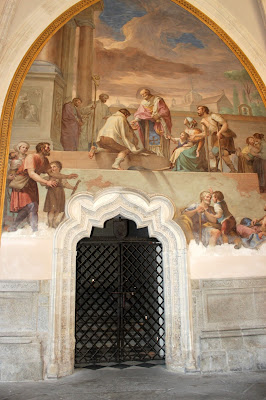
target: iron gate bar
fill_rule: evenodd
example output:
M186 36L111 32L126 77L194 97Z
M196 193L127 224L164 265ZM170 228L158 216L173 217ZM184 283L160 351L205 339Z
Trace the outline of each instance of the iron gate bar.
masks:
M164 337L163 292L162 245L156 240L144 238L116 240L100 237L100 241L88 239L80 242L77 248L77 283L76 306L76 365L107 361L118 361L164 359ZM149 315L148 320L140 314Z

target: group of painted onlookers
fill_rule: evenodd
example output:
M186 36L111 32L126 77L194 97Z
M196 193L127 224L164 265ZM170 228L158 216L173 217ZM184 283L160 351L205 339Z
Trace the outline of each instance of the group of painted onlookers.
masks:
M221 191L214 191L210 189L200 193L200 201L190 205L183 210L177 220L178 224L182 227L188 242L193 239L198 243L203 243L204 246L214 246L218 244L234 244L235 249L239 249L242 245L249 248L256 248L262 244L266 239L266 215L259 219L253 219L246 217L241 219L240 223L237 224L235 217L232 215ZM266 211L266 204L263 210Z
M50 144L45 142L37 144L36 149L36 153L27 154L30 146L28 142L22 141L14 147L14 151L11 151L9 155L9 167L7 177L6 201L5 205L4 222L8 223L8 216L11 220L11 225L6 229L10 232L16 231L25 220L28 220L33 232L38 231L38 219L39 197L38 187L37 183L39 183L47 188L47 192L43 210L48 216L48 227L56 228L60 222L60 214L64 212L65 206L65 198L64 187L74 191L76 187L69 184L66 179L78 178L78 174L70 174L66 175L61 173L62 165L60 161L53 161L49 163L47 156L50 156ZM44 179L39 175L45 174Z
M97 104L88 107L87 113L91 114L95 111L93 125L99 122L97 138L91 140L91 149L88 156L92 157L100 149L118 153L112 168L122 169L120 165L129 154L153 154L169 158L169 146L170 140L177 144L170 158L170 169L177 171L223 171L223 164L230 172L257 173L261 192L266 191L266 144L263 133L256 133L246 139L246 145L242 150L235 148L234 139L236 135L229 127L227 122L220 114L210 113L207 106L198 106L197 111L200 121L201 129L197 129L197 123L192 117L186 117L184 121L185 129L178 138L173 138L171 131L172 125L170 111L162 98L154 95L147 89L142 89L140 93L142 101L131 122L127 120L131 113L126 109L122 109L111 116L105 103L108 98L105 94L100 95ZM76 174L61 174L62 165L60 161L49 162L50 144L45 142L37 144L35 153L27 154L30 144L21 140L9 154L9 166L7 178L7 192L5 208L4 223L13 215L7 231L16 231L22 222L27 219L33 231L38 231L39 192L37 183L47 187L47 192L43 211L48 213L48 227L56 228L60 221L60 214L64 213L65 203L64 187L76 191L77 185L71 186L66 179L78 178ZM243 219L238 229L234 218L228 209L221 192L216 192L200 198L201 202L185 210L181 219L181 224L186 224L186 218L192 219L194 237L206 244L228 243L227 237L237 236L233 241L238 248L239 244L238 235L247 240L247 228L253 230L248 232L255 235L261 241L265 234L265 218L258 223L247 218ZM63 107L63 116L68 115L62 127L61 141L65 151L77 151L80 128L83 123L78 110L81 104L81 99L74 99ZM238 166L233 163L232 156L238 156ZM211 158L216 161L215 167L211 168ZM212 198L214 205L214 209L209 205ZM41 174L47 174L42 179Z
M56 228L61 221L65 206L65 199L64 188L75 190L77 185L73 186L68 183L67 179L77 178L76 174L61 174L62 165L60 161L53 161L49 163L47 156L51 155L49 143L39 143L36 147L36 153L27 154L30 146L26 141L20 141L9 154L9 166L7 180L7 205L13 215L12 222L7 230L11 232L16 231L22 222L27 219L34 233L38 228L38 214L39 198L37 182L46 187L47 191L43 210L48 216L47 227ZM205 246L226 243L233 243L236 248L240 248L242 244L247 247L254 248L259 246L266 238L266 216L259 219L243 218L238 225L228 208L222 192L210 190L200 193L200 202L191 205L184 210L177 221L183 228L188 240L194 239L198 242L202 242ZM253 138L248 138L247 145L241 152L249 165L250 159L254 161L261 149L262 136L256 139L256 133ZM7 208L4 216L8 219L8 213ZM45 178L41 178L40 174L46 174Z
M237 148L238 162L238 172L247 173L252 173L254 172L258 174L260 190L262 192L266 191L266 143L264 138L264 134L259 133L255 133L253 136L249 136L246 140L246 146L242 150Z

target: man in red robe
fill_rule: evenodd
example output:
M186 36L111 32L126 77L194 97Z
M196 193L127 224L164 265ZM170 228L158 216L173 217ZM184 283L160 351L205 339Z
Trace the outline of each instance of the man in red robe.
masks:
M78 150L80 131L83 124L82 118L80 114L78 109L81 105L81 99L75 97L71 102L64 104L62 112L62 116L61 139L61 143L65 151L76 151Z
M170 155L169 151L170 143L168 138L171 134L172 123L171 118L170 111L165 102L161 97L152 95L149 89L142 89L140 93L143 99L137 111L134 116L134 121L132 121L133 126L138 124L138 128L139 134L145 148L158 155L169 159Z

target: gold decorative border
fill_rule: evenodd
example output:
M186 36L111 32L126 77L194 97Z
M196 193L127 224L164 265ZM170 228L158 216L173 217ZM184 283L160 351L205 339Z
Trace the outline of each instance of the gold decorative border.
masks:
M17 69L11 82L4 102L0 124L1 133L0 140L0 186L1 190L0 199L0 210L3 210L5 191L5 185L7 169L9 147L13 117L16 101L23 82L32 63L40 51L55 32L59 30L63 25L80 12L90 6L102 0L82 0L68 9L49 25L35 41L24 56ZM231 39L229 35L205 14L185 0L171 0L192 14L200 20L219 36L223 41L233 52L245 68L251 77L261 96L266 105L266 88L261 78L253 65L235 42ZM1 235L2 217L2 213L0 213L0 233Z

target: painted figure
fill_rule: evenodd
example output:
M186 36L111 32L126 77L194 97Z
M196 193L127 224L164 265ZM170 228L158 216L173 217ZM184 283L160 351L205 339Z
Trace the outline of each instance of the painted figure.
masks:
M200 193L200 202L192 204L183 211L181 217L177 218L177 223L182 227L186 236L188 242L193 239L198 243L202 242L204 246L220 244L222 243L219 240L221 234L220 231L221 225L210 220L210 215L215 216L215 211L211 204L212 194L208 191L204 191Z
M218 162L219 158L222 158L221 163L224 162L229 168L231 172L237 172L237 171L230 157L230 155L235 153L234 139L236 136L236 134L228 128L228 124L226 120L219 114L215 113L210 113L208 107L204 106L198 106L197 109L199 117L202 117L201 122L203 131L207 136L211 135L211 140L212 152L216 159L216 171L218 168Z
M204 146L204 142L205 134L201 130L196 127L197 123L193 118L185 117L184 124L186 127L185 131L188 136L188 143L179 150L177 150L175 160L173 158L173 171L199 172L206 171L207 169L207 164L205 151Z
M183 151L187 148L193 146L192 142L189 142L189 134L185 132L181 132L179 138L174 138L170 136L167 138L170 140L178 146L174 149L172 154L170 158L171 167L174 167L175 164L177 159L181 153Z
M221 224L220 232L222 239L223 243L229 243L229 237L230 241L234 243L237 249L241 247L241 240L237 237L236 230L236 221L234 217L229 210L226 202L225 202L223 193L220 191L215 191L213 192L211 188L210 191L212 194L212 199L214 203L214 207L215 215L211 214L206 211L207 216L210 221Z
M49 227L55 228L59 225L58 217L60 213L64 212L65 208L65 195L64 188L72 189L72 191L75 187L69 184L66 179L59 178L54 180L57 184L57 186L53 187L46 186L47 190L43 211L48 213L47 215L48 219L47 223ZM50 163L50 169L49 176L60 173L63 164L59 161L54 161Z
M264 138L264 134L259 133L255 133L253 136L255 141L254 144L259 150L259 151L255 157L254 160L253 164L253 168L254 172L258 174L260 191L261 193L266 192L266 143Z
M112 167L114 169L120 170L122 169L120 165L122 163L129 153L137 154L141 152L143 148L127 119L128 116L130 116L130 112L126 109L121 109L107 119L106 123L100 131L97 140L97 147L108 150L114 152L118 154ZM96 150L92 148L90 153L92 158Z
M81 114L85 122L81 129L80 141L79 146L79 150L87 151L91 149L91 147L96 145L96 142L99 132L104 125L106 121L111 115L111 113L108 106L105 104L109 98L108 94L103 93L99 95L99 100L94 104L90 104L89 106L81 108Z
M260 146L255 145L255 139L252 135L246 139L246 145L242 150L239 148L237 153L238 155L238 171L244 173L252 173L254 172L253 167L254 158L257 156L260 151Z
M15 116L18 119L26 119L26 118L29 113L30 105L30 101L28 95L28 93L26 93L19 96L16 107Z
M262 218L258 219L243 218L240 222L236 227L237 233L241 236L242 242L245 247L252 248L256 248L266 241L266 214ZM266 204L263 210L266 211Z
M172 124L170 111L165 102L161 97L152 95L149 89L143 89L140 93L143 99L137 111L134 115L134 119L132 123L138 125L139 135L145 148L146 149L158 155L169 159L170 155L169 150L169 141L168 137L171 136L171 132Z
M14 152L12 152L9 154L13 153L13 155L10 161L8 175L12 175L13 178L16 172L23 162L29 149L30 145L28 142L22 141L15 145L14 148Z
M15 213L10 212L10 204L12 192L12 184L15 180L16 172L23 162L30 146L28 142L22 141L18 143L18 144L14 146L14 151L9 152L9 160L7 177L6 186L6 193L4 207L3 219L5 224L8 225L13 222L16 215Z
M61 143L65 151L77 151L79 143L80 130L83 123L81 115L78 109L82 103L80 98L74 98L71 102L64 104L62 112L62 116L61 139Z
M49 187L54 187L58 185L54 178L66 178L70 179L78 177L76 174L64 175L51 172L48 174L52 177L49 181L44 179L39 175L46 173L50 170L50 165L47 158L50 154L50 144L46 142L42 142L36 145L36 154L29 154L18 169L14 180L17 185L17 189L14 184L11 196L10 209L11 212L18 212L17 216L13 224L8 230L10 232L16 231L21 223L27 218L29 218L29 222L33 232L38 231L38 212L39 196L37 182Z

